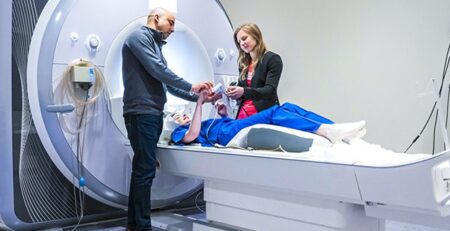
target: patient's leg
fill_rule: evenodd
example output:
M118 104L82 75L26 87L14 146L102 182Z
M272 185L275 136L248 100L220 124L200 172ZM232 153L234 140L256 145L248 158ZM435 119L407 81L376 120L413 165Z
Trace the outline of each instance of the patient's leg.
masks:
M365 121L350 123L335 124L330 120L313 112L304 109L296 105L288 103L285 103L274 111L272 118L272 124L318 134L328 139L333 143L343 140L345 138L353 136L357 137L365 134L361 131L365 126Z
M332 121L322 116L310 111L304 109L296 105L288 103L286 103L276 109L273 113L271 122L272 124L285 127L308 132L315 133L319 128L323 124L333 124Z
M358 137L358 135L364 135L365 133L364 128L365 130L365 121L361 121L357 122L350 123L330 124L323 124L319 127L315 133L319 135L323 136L330 140L333 144L334 143L338 141L341 141L346 138L353 137Z

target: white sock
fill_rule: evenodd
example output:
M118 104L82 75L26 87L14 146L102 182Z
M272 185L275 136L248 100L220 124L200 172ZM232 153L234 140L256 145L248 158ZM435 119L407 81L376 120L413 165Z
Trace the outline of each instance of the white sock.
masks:
M349 144L351 144L353 140L358 139L362 137L366 134L367 130L366 128L363 128L361 129L355 133L351 135L344 138L343 137L343 141Z
M328 124L324 124L321 126L323 130L324 134L323 135L327 138L333 143L340 141L344 138L353 135L364 128L366 122L364 121L361 121L357 122L350 123Z

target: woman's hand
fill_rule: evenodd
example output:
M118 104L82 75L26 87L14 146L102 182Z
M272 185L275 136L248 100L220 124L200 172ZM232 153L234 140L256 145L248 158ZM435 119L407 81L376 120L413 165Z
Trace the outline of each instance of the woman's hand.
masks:
M241 98L244 93L244 88L239 86L231 86L226 89L225 93L229 98L233 99L237 99Z

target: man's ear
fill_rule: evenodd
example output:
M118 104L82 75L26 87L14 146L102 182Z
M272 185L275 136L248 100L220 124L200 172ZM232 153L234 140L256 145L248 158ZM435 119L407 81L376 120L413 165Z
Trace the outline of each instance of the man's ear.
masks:
M160 17L158 14L155 14L154 18L155 22L157 22L158 24Z

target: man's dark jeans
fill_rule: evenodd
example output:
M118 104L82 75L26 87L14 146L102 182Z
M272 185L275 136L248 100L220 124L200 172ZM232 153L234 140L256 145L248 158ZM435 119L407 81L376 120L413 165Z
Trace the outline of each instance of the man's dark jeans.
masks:
M142 115L125 115L124 117L129 139L134 153L132 164L132 170L129 195L128 208L128 222L127 227L131 229L140 230L151 230L151 219L150 215L151 211L151 190L152 182L155 176L156 164L156 153L157 143L162 130L163 121L161 116L147 114Z

